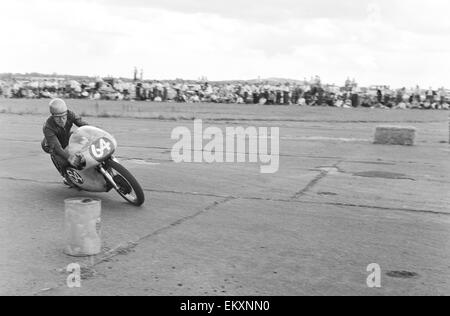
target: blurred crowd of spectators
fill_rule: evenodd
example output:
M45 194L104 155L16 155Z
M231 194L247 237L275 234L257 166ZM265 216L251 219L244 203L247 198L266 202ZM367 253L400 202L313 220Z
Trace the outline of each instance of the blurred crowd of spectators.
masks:
M161 102L184 102L193 103L200 102L279 105L319 106L351 108L357 107L411 109L449 109L450 95L446 89L422 89L418 87L409 89L405 88L393 90L386 86L374 86L366 88L358 87L355 81L348 80L341 86L321 84L320 78L316 77L308 81L296 82L258 81L218 83L209 82L165 81L138 81L111 79L70 80L59 78L18 78L0 79L0 98L68 98L102 100L131 100Z

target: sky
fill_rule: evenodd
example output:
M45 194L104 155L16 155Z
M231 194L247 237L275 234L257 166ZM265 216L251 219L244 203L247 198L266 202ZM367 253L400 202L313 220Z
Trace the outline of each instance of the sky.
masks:
M450 20L447 16L450 11L450 1L444 0L174 0L0 0L0 73L10 72L19 73L33 72L96 76L133 77L134 66L143 69L143 79L196 79L203 77L213 80L244 80L273 77L303 80L318 75L326 83L342 85L347 78L355 78L361 86L376 85L389 85L393 87L411 87L418 84L427 88L450 87Z

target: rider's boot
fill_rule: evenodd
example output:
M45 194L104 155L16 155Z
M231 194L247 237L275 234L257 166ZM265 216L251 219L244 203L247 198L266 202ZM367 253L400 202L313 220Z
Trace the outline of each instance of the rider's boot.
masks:
M63 184L72 188L75 186L70 182L71 181L65 178L63 178Z
M64 177L66 178L63 178L63 184L67 186L72 189L75 189L79 191L82 191L79 187L74 184L68 177Z
M64 176L63 174L63 184L71 188L77 189L77 190L81 191L81 189L76 186L71 180L66 173Z

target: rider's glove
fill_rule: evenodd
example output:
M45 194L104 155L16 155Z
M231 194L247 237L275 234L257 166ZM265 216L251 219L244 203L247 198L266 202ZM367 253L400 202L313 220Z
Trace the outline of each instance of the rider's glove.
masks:
M74 167L77 168L80 166L81 162L81 160L79 156L75 154L76 155L70 155L68 159L69 164Z

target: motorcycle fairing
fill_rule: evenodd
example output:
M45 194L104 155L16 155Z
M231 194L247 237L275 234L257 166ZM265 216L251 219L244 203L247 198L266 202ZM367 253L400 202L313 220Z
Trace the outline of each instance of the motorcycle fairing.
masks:
M110 134L102 130L92 126L84 126L79 128L71 135L68 146L65 150L70 154L81 153L86 161L86 166L81 170L77 170L69 167L67 173L70 178L77 186L86 191L97 192L107 192L110 188L107 184L103 175L96 168L100 163L111 157L117 147L117 143L114 137Z

